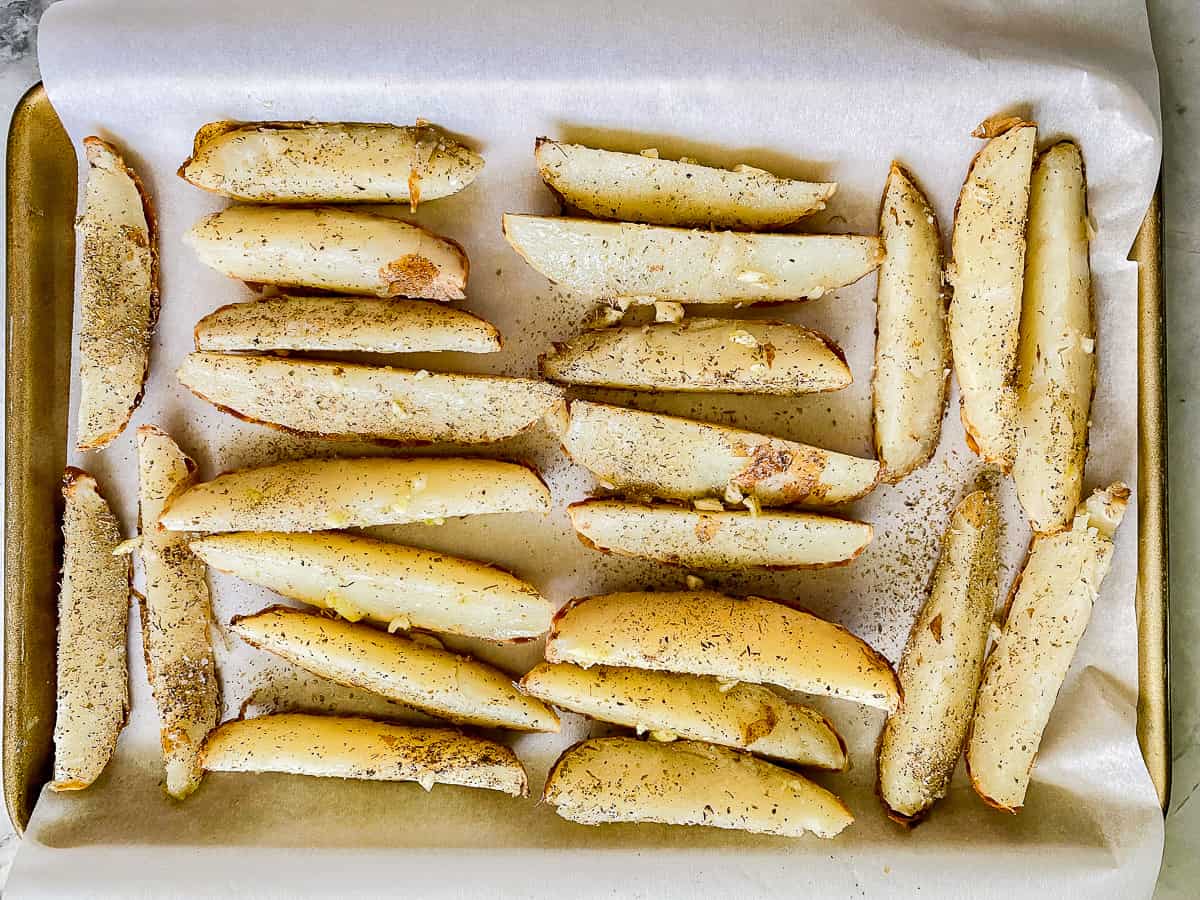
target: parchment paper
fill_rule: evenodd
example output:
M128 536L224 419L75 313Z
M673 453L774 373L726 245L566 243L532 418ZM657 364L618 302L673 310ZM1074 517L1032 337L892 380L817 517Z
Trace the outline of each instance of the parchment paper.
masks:
M40 62L49 94L74 140L99 132L123 147L156 198L162 234L163 306L147 397L126 434L106 451L73 459L96 473L131 534L136 521L133 425L159 423L199 460L204 474L281 457L378 450L293 439L229 418L192 397L173 379L198 317L249 292L198 264L179 238L196 218L224 204L174 177L198 125L216 119L432 120L461 135L488 159L482 177L459 196L422 206L415 220L464 243L473 264L466 307L497 323L506 340L500 355L420 357L428 368L532 374L537 353L576 330L590 303L551 287L506 247L499 229L503 211L554 212L532 162L533 139L540 134L634 151L647 147L716 164L749 163L788 175L840 181L837 198L804 229L872 232L889 160L901 159L925 186L947 233L962 176L979 145L968 133L986 115L1009 109L1039 120L1042 140L1074 136L1086 156L1096 237L1092 248L1100 367L1087 487L1136 474L1135 268L1125 257L1154 187L1160 155L1156 74L1143 7L1136 3L791 2L523 3L214 2L178 6L140 0L80 0L54 5L42 24ZM276 776L210 776L195 797L177 805L160 792L156 719L131 624L133 713L110 771L87 793L41 797L9 887L13 896L296 896L721 896L1148 896L1160 861L1163 822L1135 740L1136 642L1134 614L1136 509L1119 532L1117 557L1046 734L1025 810L1015 818L986 809L960 777L928 822L910 833L886 822L873 795L873 751L882 716L846 703L820 701L853 748L849 772L816 778L845 797L859 820L835 841L770 839L704 829L571 825L536 803L454 788L354 783ZM899 487L882 487L847 511L875 523L879 537L854 566L815 573L706 575L717 588L789 598L845 624L896 661L924 592L949 509L981 474L964 445L953 396L938 458ZM526 458L540 465L557 501L551 516L501 516L381 530L406 542L484 558L514 569L559 603L584 592L683 584L685 572L597 555L576 542L561 507L595 487L542 430L477 452ZM818 301L728 314L785 318L826 330L845 346L856 384L836 395L774 400L589 392L590 396L729 422L868 456L874 276ZM319 686L229 638L218 647L228 715L253 693L256 706L369 704ZM548 763L590 726L567 714L562 735L509 737L540 789ZM212 579L219 622L276 599L231 579ZM999 485L1006 512L1004 588L1029 540L1009 483ZM517 673L540 654L540 646L482 652Z

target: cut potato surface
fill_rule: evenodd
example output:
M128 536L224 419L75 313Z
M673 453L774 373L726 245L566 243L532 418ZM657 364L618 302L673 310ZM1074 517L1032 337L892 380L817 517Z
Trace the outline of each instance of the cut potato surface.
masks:
M89 171L83 210L77 225L81 250L79 297L80 320L79 355L80 376L76 444L78 450L98 449L108 444L123 430L141 399L148 367L151 336L158 312L157 228L150 199L136 173L128 167L115 148L94 135L83 140Z
M203 763L205 770L219 772L264 772L383 781L414 781L428 791L438 783L500 791L518 797L528 793L527 776L520 762L509 748L494 742L465 735L453 730L399 725L358 718L287 713L226 722L211 734L204 748Z
M230 277L249 282L387 297L399 296L443 300L463 299L469 261L458 243L397 219L364 212L328 207L298 208L263 206L234 206L201 219L183 237L202 263Z
M821 210L836 191L837 183L814 183L783 178L745 164L729 169L658 158L657 154L622 153L540 138L536 142L535 155L540 174L550 189L568 204L599 218L673 226L756 230L786 226L815 211Z
M127 718L129 702L126 642L130 589L129 557L113 553L121 542L120 526L91 475L78 469L67 469L64 480L63 565L58 605L57 698L54 739L53 789L60 791L84 789L93 783L107 765Z
M526 262L553 282L581 294L608 299L643 298L691 303L767 302L816 298L833 289L856 281L880 265L884 252L874 236L765 234L696 230L583 219L506 214L504 218L505 237Z
M333 611L351 622L366 618L389 625L391 629L421 628L499 641L516 641L536 638L548 629L553 609L530 585L496 567L435 552L338 532L295 534L253 532L216 535L195 540L189 546L211 567L267 588L289 598Z
M1009 604L1004 629L987 660L971 726L966 755L968 772L976 792L992 807L1015 813L1022 807L1041 739L1079 642L1089 622L1094 602L1112 561L1113 535L1125 512L1130 493L1125 485L1119 482L1096 492L1079 507L1071 527L1051 535L1037 534Z
M542 376L559 383L655 391L756 393L787 396L837 390L850 386L853 380L841 349L827 336L801 326L779 322L698 318L675 323L595 329L580 333L540 359Z
M199 763L200 749L207 734L218 724L220 715L220 690L210 637L211 605L204 564L188 550L188 535L164 530L157 523L165 504L179 491L185 490L195 480L195 465L167 434L151 425L138 428L139 514L142 525L140 552L145 579L145 597L141 604L143 646L148 675L159 718L168 795L182 799L198 787L202 773Z
M171 500L159 521L170 530L213 532L242 531L307 531L400 524L487 513L548 511L551 494L534 470L522 465L492 459L440 457L403 459L372 457L353 459L305 459L223 474L212 481L191 487Z
M774 568L822 567L846 563L858 556L872 539L872 527L865 523L806 513L735 511L707 511L665 504L655 505L612 500L588 500L568 507L574 529L586 544L598 550L696 568L735 569L751 566Z
M937 448L946 400L950 367L950 351L947 331L940 230L932 209L924 195L900 166L893 162L885 187L880 214L880 232L887 254L879 273L877 299L877 332L873 391L875 449L883 470L882 479L893 484L927 462Z
M500 336L492 325L464 311L428 302L355 297L283 296L222 306L199 321L194 331L197 350L227 351L308 350L392 353L443 351L490 353L500 350Z
M217 122L204 126L197 132L193 154L180 168L178 174L197 187L242 201L269 203L358 202L389 203L407 200L414 210L419 202L453 195L474 181L484 164L482 158L436 126L420 123L414 126L364 123L266 122L249 123Z
M965 741L980 681L987 642L998 593L998 512L994 498L982 490L966 496L951 516L929 595L912 628L898 672L903 698L900 710L887 720L879 748L879 792L891 818L906 824L920 819L947 791Z
M599 664L713 676L724 680L771 684L805 693L829 695L895 712L901 697L895 675L886 660L869 645L840 626L784 604L757 597L738 598L710 591L682 592L634 592L592 596L572 601L557 613L546 647L546 660L588 667Z
M300 434L344 439L355 438L410 444L443 441L482 443L506 438L529 427L562 400L562 389L536 380L496 376L456 374L277 357L197 352L188 355L177 374L182 383L203 399L241 418Z
M1017 385L1018 402L1017 451L1013 472L1018 498L1035 531L1052 532L1068 526L1080 501L1088 440L1089 416L1095 376L1095 346L1092 308L1086 192L1083 160L1075 143L1060 141L1039 156L1032 177Z
M989 141L973 160L959 198L952 237L953 261L948 274L954 293L949 309L949 330L954 366L962 395L961 415L969 446L986 462L1005 472L1010 471L1015 453L1017 402L1015 384L1025 262L1025 237L1032 165L1036 142L1036 125L1017 121Z
M875 486L879 468L876 462L727 426L622 407L577 400L570 404L568 427L559 435L570 459L593 472L602 482L637 496L680 499L714 496L739 500L742 496L754 497L762 506L839 504L862 497Z
M596 665L588 669L568 664L542 663L527 674L519 684L524 691L558 707L604 721L649 732L657 738L686 738L733 747L796 764L840 771L846 764L845 746L827 719L812 709L788 701L767 688L752 684L726 684L713 677Z
M253 646L268 651L308 671L341 684L358 687L455 723L531 731L558 731L558 718L542 702L519 691L506 673L473 658L376 629L284 607L276 607L256 614L234 618L230 629Z
M647 822L678 825L699 825L794 837L809 833L826 838L835 836L854 821L851 812L835 795L796 773L733 750L694 741L662 742L615 737L586 740L568 749L553 766L541 798L555 807L559 816L582 824L593 825L617 822Z

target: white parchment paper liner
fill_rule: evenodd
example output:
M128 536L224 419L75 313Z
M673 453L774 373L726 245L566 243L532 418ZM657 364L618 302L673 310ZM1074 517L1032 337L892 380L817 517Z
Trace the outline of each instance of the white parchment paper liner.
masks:
M1143 5L1132 2L830 2L484 3L254 2L154 3L143 0L75 0L54 5L42 23L40 63L51 98L74 140L98 132L123 147L156 198L162 232L163 309L146 399L126 434L106 451L73 460L96 473L129 531L136 523L134 426L153 421L171 432L210 475L221 469L314 452L379 452L287 438L221 414L189 395L173 378L201 315L248 292L196 263L179 236L197 217L224 204L174 177L198 125L216 119L432 120L467 138L488 160L481 178L460 196L422 206L416 221L463 242L473 263L466 307L498 324L506 340L501 354L418 359L432 368L531 374L538 352L574 331L589 304L550 286L508 249L499 232L502 212L555 210L532 165L533 138L541 134L632 150L652 147L718 164L745 162L785 174L840 181L837 197L806 229L873 232L882 182L893 157L908 165L928 192L947 233L962 175L979 144L968 133L985 115L1010 109L1039 120L1042 140L1074 136L1084 149L1097 236L1093 248L1100 367L1087 486L1136 477L1136 272L1125 257L1154 187L1160 159L1157 82ZM138 652L131 653L134 712L109 773L88 793L42 796L8 888L14 896L374 896L383 891L414 896L846 896L1142 896L1151 892L1162 849L1162 819L1136 744L1135 510L1119 533L1117 558L1048 729L1025 810L1014 818L984 808L960 777L928 823L909 834L884 820L873 794L873 752L881 716L843 703L822 702L853 748L850 772L818 778L846 798L859 820L834 842L754 837L705 829L572 825L535 803L453 788L349 783L276 776L218 776L184 804L171 803L158 788L157 722ZM881 488L850 511L876 524L879 538L853 567L813 573L743 573L709 580L723 588L792 599L846 624L895 660L920 602L949 509L980 474L962 439L954 396L938 458L905 484ZM512 568L559 602L579 593L683 583L684 573L593 554L571 535L562 506L595 487L588 475L567 463L545 430L479 452L520 456L541 466L557 500L549 517L498 517L386 530L405 541L486 558ZM591 394L648 408L693 413L868 456L874 277L818 301L730 314L784 318L823 329L844 344L857 383L836 395L790 400ZM229 715L250 693L311 697L319 688L283 689L292 673L232 639L219 649ZM549 760L589 727L568 714L562 735L512 738L539 789ZM274 602L267 593L219 576L213 584L218 620ZM1006 482L1005 586L1027 545L1028 533ZM541 646L485 653L517 673L532 664Z

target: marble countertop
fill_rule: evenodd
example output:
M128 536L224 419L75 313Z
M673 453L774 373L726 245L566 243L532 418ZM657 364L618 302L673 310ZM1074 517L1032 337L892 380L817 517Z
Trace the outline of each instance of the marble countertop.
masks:
M1200 471L1192 455L1200 440L1200 319L1192 316L1190 295L1200 292L1200 219L1193 214L1200 206L1200 176L1195 168L1200 137L1200 5L1193 0L1149 0L1152 32L1160 70L1164 127L1164 175L1168 358L1167 363L1170 493L1171 601L1171 665L1174 780L1167 826L1164 862L1155 897L1159 900L1194 899L1200 884L1200 579L1191 578L1190 565L1200 554ZM0 0L0 120L6 122L24 91L38 80L35 51L37 17L51 0ZM15 850L16 841L5 821L0 822L0 884ZM4 142L0 141L0 171L3 167Z

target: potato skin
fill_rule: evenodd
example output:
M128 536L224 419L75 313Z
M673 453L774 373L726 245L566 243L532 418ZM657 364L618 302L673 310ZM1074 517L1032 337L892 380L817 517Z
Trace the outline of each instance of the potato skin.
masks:
M79 298L80 316L79 354L80 390L76 436L77 450L94 450L106 446L124 430L142 397L149 364L150 345L159 310L157 223L149 194L135 171L128 166L114 146L91 135L82 141L90 169L83 210L77 225L81 250Z
M844 628L803 611L760 597L734 597L711 591L631 592L576 598L561 608L554 618L545 653L547 660L587 667L598 664L712 676L727 680L776 685L794 691L838 697L893 712L899 707L900 689L890 665L876 650Z
M880 232L887 253L879 273L877 300L877 330L873 392L873 416L876 453L881 463L881 479L889 484L898 482L930 459L937 447L948 391L950 364L940 233L935 215L926 198L904 169L893 162L881 202Z
M129 713L129 695L126 643L131 571L129 557L113 553L121 541L119 523L101 494L94 477L80 469L68 468L64 475L63 566L58 605L57 689L52 790L60 791L81 790L91 785L107 766Z
M586 669L570 664L541 663L523 677L519 685L524 691L558 707L658 736L666 734L735 748L796 764L840 771L847 764L844 743L827 719L816 711L787 700L767 688L751 684L724 684L712 677L598 665Z
M879 466L876 462L718 424L575 399L570 405L568 424L559 436L570 459L629 496L687 500L705 497L751 496L763 506L811 505L820 506L834 505L860 498L875 487Z
M954 292L949 309L949 332L954 366L962 396L960 412L969 447L987 463L1006 473L1011 469L1015 453L1017 399L1015 385L1026 242L1025 237L1031 172L1036 141L1036 124L1008 120L982 126L991 140L979 151L969 168L956 209L952 242L953 261L947 272Z
M202 759L205 770L217 772L278 772L287 774L387 781L416 781L428 791L437 783L496 790L516 797L528 794L528 778L521 763L509 747L448 729L405 726L359 718L283 713L229 721L218 727L207 739Z
M1022 807L1043 733L1080 640L1090 620L1093 604L1113 559L1113 535L1124 514L1131 491L1119 482L1098 490L1079 507L1072 526L1053 534L1035 534L1026 563L1010 597L1003 631L987 659L967 743L967 770L976 793L992 807L1015 814Z
M179 168L178 175L199 188L244 202L272 203L390 203L407 200L414 212L419 203L455 194L474 181L483 166L483 159L436 126L419 122L414 126L368 123L277 122L214 122L200 128L196 135L192 156Z
M965 741L977 693L998 590L998 541L999 518L995 498L985 491L977 491L964 498L951 516L929 595L911 630L898 671L903 700L899 711L888 718L881 739L878 758L879 792L890 818L907 825L919 821L947 791Z
M535 157L543 181L563 202L598 218L682 227L723 228L744 231L783 227L825 207L826 201L836 192L837 183L813 183L783 178L747 165L724 169L683 160L675 161L652 155L601 150L541 137L536 140Z
M1068 526L1081 499L1084 467L1087 453L1090 410L1095 378L1095 333L1092 310L1086 182L1082 157L1076 144L1064 140L1044 150L1033 167L1017 383L1017 450L1013 473L1019 500L1036 532L1053 532Z
M794 837L810 833L819 837L832 838L854 821L851 812L835 795L795 773L740 752L695 741L656 742L614 737L585 740L563 752L550 772L542 797L562 817L588 826L614 822L652 822L677 825L701 825Z
M692 318L681 322L588 330L555 347L554 351L541 357L538 364L543 377L559 383L655 391L710 391L788 396L838 390L850 385L853 379L841 348L827 335L789 323L748 320Z

